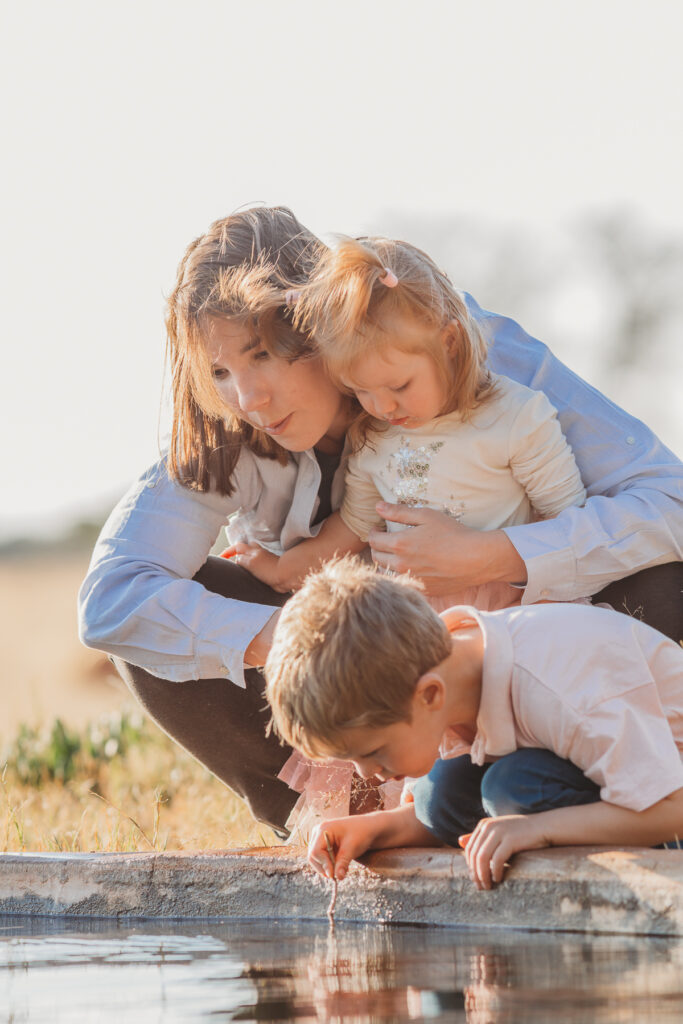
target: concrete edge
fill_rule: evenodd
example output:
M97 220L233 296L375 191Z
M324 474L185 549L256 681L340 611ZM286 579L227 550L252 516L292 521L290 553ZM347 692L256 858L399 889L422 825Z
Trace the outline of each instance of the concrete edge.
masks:
M462 852L451 849L409 849L375 852L356 864L339 886L336 920L626 934L683 935L683 857L679 851L595 847L542 850L517 855L503 884L489 892L477 892L471 884ZM64 916L163 918L244 918L325 919L332 886L308 868L303 849L276 847L211 853L0 854L0 914Z

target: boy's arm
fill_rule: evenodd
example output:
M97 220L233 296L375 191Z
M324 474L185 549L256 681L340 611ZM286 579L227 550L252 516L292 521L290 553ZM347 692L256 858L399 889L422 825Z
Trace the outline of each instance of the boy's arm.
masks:
M683 787L643 811L635 811L602 801L526 815L512 815L481 820L472 834L461 838L472 879L479 889L490 889L492 884L502 880L506 862L515 852L552 846L591 845L608 845L651 846L678 838L683 842Z
M354 554L359 552L367 545L346 526L338 512L334 512L323 524L317 536L299 543L278 557L257 545L235 544L235 561L257 578L279 592L287 593L298 588L306 575L337 554Z
M405 846L432 846L441 844L417 819L413 804L407 804L389 811L380 811L341 818L324 822L316 826L308 847L308 862L320 874L340 880L345 877L351 860L358 857L368 850ZM334 853L335 863L333 867L329 856L325 834L329 837L331 847Z

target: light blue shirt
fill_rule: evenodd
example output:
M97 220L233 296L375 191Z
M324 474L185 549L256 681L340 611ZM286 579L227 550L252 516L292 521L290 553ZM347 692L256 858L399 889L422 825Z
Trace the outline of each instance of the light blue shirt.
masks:
M316 512L320 470L312 452L296 453L285 467L243 449L237 466L232 497L190 491L169 479L162 459L135 483L110 515L98 540L79 597L80 636L85 644L111 653L170 681L224 676L244 686L243 651L272 615L274 608L213 595L191 578L204 563L221 529L232 515L232 529L273 549L286 549L317 532L309 526ZM492 370L545 393L558 412L560 423L575 455L589 497L584 508L570 507L553 519L505 529L525 563L528 575L523 604L545 599L564 601L594 594L609 583L650 566L683 559L683 465L643 423L625 413L571 371L511 319L485 312L467 295L468 306L491 343L489 359ZM333 482L332 506L338 508L343 492L344 458Z

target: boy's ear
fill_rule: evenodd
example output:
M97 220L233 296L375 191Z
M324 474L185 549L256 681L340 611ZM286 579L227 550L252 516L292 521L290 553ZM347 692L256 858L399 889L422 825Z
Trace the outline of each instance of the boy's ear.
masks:
M445 699L445 685L442 677L436 672L431 670L419 677L414 694L413 700L416 705L420 705L427 710L439 710L443 707Z

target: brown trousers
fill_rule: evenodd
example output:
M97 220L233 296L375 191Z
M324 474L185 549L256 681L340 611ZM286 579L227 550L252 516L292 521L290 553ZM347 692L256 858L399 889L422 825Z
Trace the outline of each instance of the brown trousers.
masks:
M122 677L148 713L162 729L246 801L253 816L271 826L281 836L286 836L285 823L298 795L276 777L291 751L273 735L265 736L269 716L263 694L265 683L260 672L252 669L246 672L247 689L243 690L223 678L174 683L159 679L140 668L116 659L115 664ZM594 602L606 601L616 609L635 616L679 642L683 640L683 563L668 564L644 570L609 586L593 598ZM247 602L281 606L287 599L255 579L245 570L224 559L211 556L194 578L210 591Z

